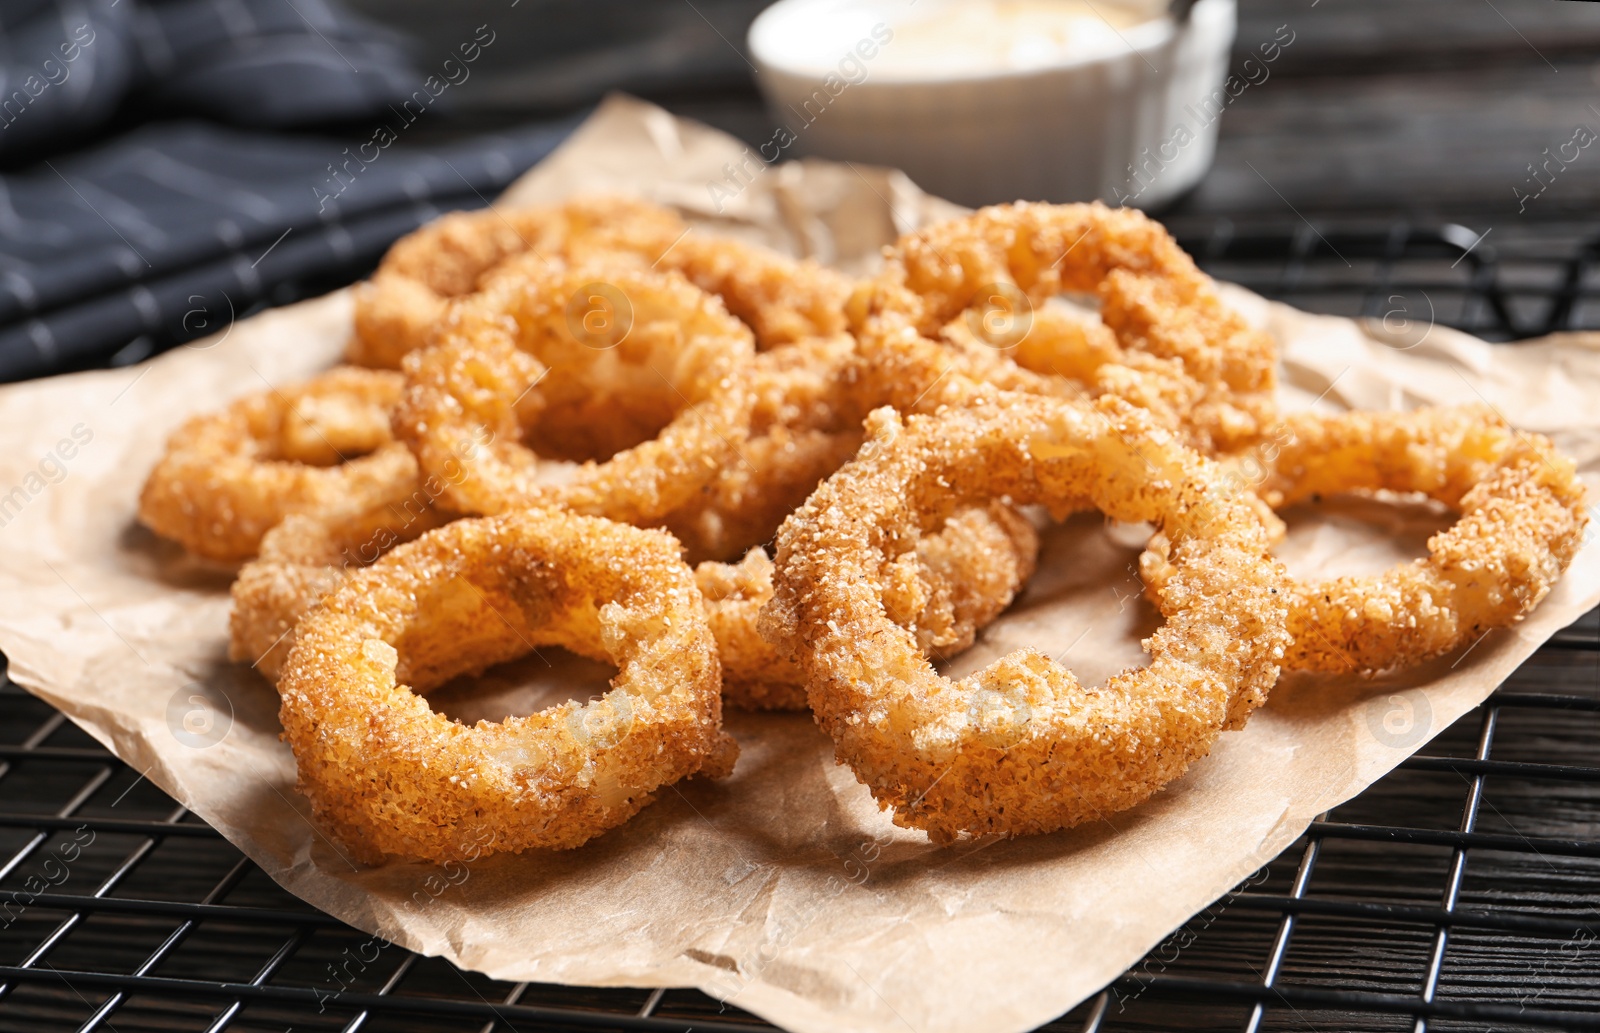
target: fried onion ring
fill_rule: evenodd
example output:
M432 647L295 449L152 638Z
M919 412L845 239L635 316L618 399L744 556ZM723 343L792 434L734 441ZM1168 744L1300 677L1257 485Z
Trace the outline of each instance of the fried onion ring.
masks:
M1164 415L1204 452L1228 452L1253 442L1274 416L1275 352L1271 337L1253 329L1223 304L1210 280L1161 226L1137 211L1092 204L1053 205L1021 203L991 208L905 236L889 252L880 277L857 289L850 303L852 323L870 348L884 340L904 347L908 333L957 345L967 376L1015 390L1060 395L1084 390L1052 384L1058 377L1083 381L1090 396L1113 394ZM1097 294L1103 326L1077 324L1052 313L1046 302L1063 293ZM934 365L927 380L898 386L915 394L930 391L942 369ZM999 335L974 331L998 311L1005 327ZM925 412L954 399L947 394L929 397Z
M1273 438L1281 443L1260 493L1277 510L1312 497L1355 491L1418 492L1461 513L1456 525L1428 540L1428 556L1378 574L1289 584L1289 627L1293 642L1284 659L1285 669L1368 673L1417 664L1474 643L1489 630L1518 622L1546 596L1580 547L1587 520L1584 489L1572 463L1539 434L1518 433L1487 407L1467 406L1398 412L1300 413L1286 418ZM1158 534L1141 559L1141 572L1157 605L1166 610L1170 543Z
M917 542L915 575L896 584L894 598L886 600L913 634L923 655L942 659L971 647L979 631L1003 612L1033 573L1039 549L1038 533L1031 523L1010 507L996 502L985 509L975 507L956 513L942 528ZM761 549L752 549L739 564L703 563L696 568L696 580L706 600L707 612L724 666L724 703L745 710L808 710L804 676L799 667L758 633L759 610L773 597L773 563Z
M990 392L935 416L900 417L889 407L873 412L863 454L831 477L779 531L775 598L762 610L761 631L795 658L808 679L808 697L820 725L834 738L837 753L901 826L924 829L938 843L966 834L1016 835L1065 828L1142 802L1206 753L1223 729L1240 727L1273 685L1287 640L1281 567L1270 560L1266 532L1247 503L1215 493L1222 469L1183 446L1147 413L1113 398L1085 404ZM915 571L917 542L954 510L1000 497L1022 504L1091 501L1116 520L1155 523L1176 542L1169 621L1145 642L1150 665L1118 675L1102 690L1084 689L1069 672L1038 651L1019 650L954 684L936 674L890 602Z
M720 667L699 592L670 535L556 511L527 510L498 517L457 521L396 549L372 566L359 571L303 620L280 682L284 736L296 755L300 785L321 823L365 862L388 856L446 861L490 831L496 851L575 847L636 814L659 788L696 773L712 775L729 772L737 748L721 729ZM583 655L607 658L620 668L608 693L591 703L568 702L531 716L464 726L430 710L418 691L526 654L540 645L561 645Z
M238 561L254 556L264 534L288 515L351 506L368 507L406 498L417 483L417 466L408 449L391 438L390 411L401 393L403 378L391 372L340 367L298 385L273 388L238 400L222 410L190 419L168 439L165 453L146 480L139 502L139 519L157 533L175 540L197 555L220 561Z
M476 291L480 278L505 259L530 251L554 260L619 249L658 257L684 229L679 219L669 211L638 199L582 196L559 206L449 213L398 240L386 254L370 281L358 287L355 297L355 331L347 351L347 361L362 366L399 369L404 355L425 346L436 323L443 317L450 300Z
M660 266L677 270L698 286L722 298L730 311L753 328L759 347L766 350L814 337L827 337L844 332L848 328L844 308L854 286L845 276L810 259L796 260L766 248L730 238L702 236L690 231L660 257Z
M439 329L438 344L406 358L406 391L394 414L395 435L412 448L424 473L440 478L458 461L461 475L447 480L441 502L462 513L492 514L527 505L557 505L634 524L651 524L697 499L722 468L734 461L748 426L751 392L734 377L754 353L750 332L717 301L675 273L611 264L558 267L529 254L505 263L478 293L455 303ZM554 448L584 463L555 462ZM488 442L471 450L472 438Z
M607 257L680 273L698 286L721 297L731 312L752 327L762 348L771 348L810 337L836 334L845 330L844 303L853 286L844 276L811 260L795 260L766 248L736 240L698 236L671 210L634 198L589 195L556 206L447 214L395 242L370 280L356 291L355 333L347 350L347 361L357 365L398 369L405 354L424 347L451 301L479 289L481 280L505 260L530 252L552 262L581 263Z

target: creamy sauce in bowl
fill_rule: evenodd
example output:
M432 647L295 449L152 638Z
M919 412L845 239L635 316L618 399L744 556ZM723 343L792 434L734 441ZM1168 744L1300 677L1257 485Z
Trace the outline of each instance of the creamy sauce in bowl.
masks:
M965 74L1034 69L1128 49L1125 32L1149 20L1139 12L1108 2L1091 3L1085 0L961 0L933 5L929 11L903 23L896 31L891 45L885 47L875 70L887 75Z
M1163 39L1168 27L1164 4L1154 0L922 0L914 5L900 0L787 0L765 11L753 28L751 40L760 58L792 71L824 73L835 69L842 58L859 59L869 77L901 81L1001 75L1079 63L1138 49Z

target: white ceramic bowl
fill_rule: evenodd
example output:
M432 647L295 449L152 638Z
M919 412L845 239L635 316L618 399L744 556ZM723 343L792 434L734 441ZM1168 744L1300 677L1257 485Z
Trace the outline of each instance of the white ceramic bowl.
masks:
M895 44L881 40L907 12L906 0L780 0L755 19L748 37L761 88L774 117L793 138L777 135L762 151L767 160L801 154L899 167L931 193L972 206L1022 199L1063 202L1097 199L1144 208L1158 207L1198 183L1212 161L1236 16L1235 0L1199 0L1181 26L1164 16L1121 30L1117 46L1020 70L947 72L915 77L886 68L874 75L873 62ZM817 57L818 33L839 41L839 61L823 64ZM960 3L964 0L922 0L918 17L941 2Z

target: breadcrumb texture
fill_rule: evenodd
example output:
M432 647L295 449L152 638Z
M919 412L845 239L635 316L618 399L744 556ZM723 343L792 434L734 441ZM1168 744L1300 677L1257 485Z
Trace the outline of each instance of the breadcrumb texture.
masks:
M196 555L231 563L255 556L264 534L288 515L341 507L367 507L405 498L416 485L418 470L410 451L390 435L390 412L402 392L403 379L393 372L340 367L300 384L261 391L218 411L191 418L169 438L165 452L147 479L139 500L139 519L155 532L180 543Z
M398 548L351 578L304 619L280 680L284 734L297 759L300 789L312 803L318 821L361 860L375 863L387 856L439 861L458 858L487 837L493 851L575 847L626 820L651 801L654 791L696 773L726 774L738 750L721 729L720 667L699 591L671 536L568 513L530 509L492 518L460 520ZM418 691L523 655L542 645L558 645L618 666L610 692L588 703L568 702L531 716L465 726L431 710Z
M1340 492L1420 493L1460 512L1456 524L1428 540L1428 556L1374 575L1291 583L1289 629L1294 641L1283 662L1288 669L1369 673L1416 664L1470 646L1490 630L1520 622L1547 595L1580 548L1588 521L1585 492L1572 462L1541 435L1516 431L1487 406L1425 408L1407 412L1351 412L1332 416L1310 413L1291 415L1270 437L1275 445L1251 468L1269 470L1260 492L1274 508ZM1158 535L1141 559L1141 571L1159 607L1166 609L1164 586L1170 576L1169 542Z
M817 722L834 738L837 754L902 826L924 829L940 843L965 835L1041 833L1100 818L1143 801L1207 753L1223 729L1240 727L1273 687L1287 642L1284 572L1269 556L1267 533L1251 505L1224 489L1221 467L1184 446L1148 413L1113 398L1090 404L990 391L936 414L903 418L887 407L873 412L863 452L822 485L779 531L774 596L761 613L761 630L801 667ZM919 541L959 509L999 500L1056 507L1088 501L1121 522L1154 522L1174 543L1168 622L1145 642L1150 666L1121 673L1102 688L1087 688L1058 663L1033 650L1016 651L957 683L937 675L896 603L898 587L913 580Z

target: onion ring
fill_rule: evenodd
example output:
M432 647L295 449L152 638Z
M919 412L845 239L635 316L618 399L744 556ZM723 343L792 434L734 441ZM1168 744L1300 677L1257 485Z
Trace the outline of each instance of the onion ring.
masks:
M923 538L917 544L914 570L895 584L886 600L913 634L923 655L943 658L971 647L978 632L1003 612L1034 571L1039 545L1037 529L1011 507L996 502L985 509L975 507L958 512L936 533ZM759 634L759 611L773 596L773 563L761 549L752 549L739 564L701 563L695 570L724 667L724 702L739 709L808 711L803 671Z
M415 487L418 467L406 447L392 440L389 412L400 395L404 379L392 372L340 367L298 385L274 388L244 398L219 411L190 419L168 439L165 453L150 474L140 496L139 517L149 528L204 557L229 563L254 556L263 535L287 515L351 506L368 507L406 498Z
M762 611L761 629L801 665L818 723L834 738L837 753L901 826L925 829L937 843L965 834L1019 835L1071 826L1140 803L1206 753L1222 730L1241 726L1271 688L1287 641L1281 567L1270 560L1266 533L1248 504L1215 491L1222 468L1184 447L1148 413L1113 398L1087 404L991 392L937 415L902 418L889 408L873 412L863 453L828 480L779 530L775 597ZM1102 690L1085 690L1069 672L1036 650L1017 651L956 684L938 676L889 606L890 586L907 576L920 537L958 508L999 498L1053 506L1088 499L1118 521L1153 521L1177 542L1169 621L1145 642L1151 665L1118 675Z
M720 668L698 588L669 535L557 511L527 510L492 518L458 521L399 548L357 573L303 620L280 681L284 735L298 759L299 784L321 822L364 861L393 856L439 861L451 859L489 830L496 850L575 847L630 818L651 800L653 791L696 773L724 774L738 749L721 730ZM610 692L588 704L569 702L530 716L466 727L432 711L415 692L552 644L611 660L620 667Z
M905 236L890 250L881 276L856 291L850 303L852 322L870 351L884 338L903 343L907 332L967 345L960 349L976 368L967 375L1015 390L1058 395L1077 392L1049 382L1058 377L1085 380L1091 395L1113 394L1172 417L1194 446L1208 452L1232 451L1254 441L1274 416L1275 353L1272 338L1249 327L1221 302L1213 284L1160 225L1133 209L1110 209L1100 204L1049 205L1021 203L991 208ZM1045 302L1062 293L1097 293L1104 327L1085 327L1050 315ZM961 333L963 323L971 326L988 306L1010 311L1009 319L1024 321L988 344L995 355L973 359L988 334ZM953 398L934 396L927 409ZM916 384L919 394L937 381Z
M355 365L398 369L405 354L425 346L451 301L478 290L481 280L503 261L530 252L554 262L580 263L606 258L680 272L698 286L721 297L732 313L752 327L762 348L772 348L809 337L837 334L846 329L843 305L853 286L845 277L810 260L795 260L774 251L736 240L698 236L671 210L634 198L589 195L556 206L447 214L395 242L372 277L356 291L355 333L347 350L347 361Z
M442 216L392 244L370 281L358 287L355 297L355 332L347 351L347 362L358 365L399 370L404 355L427 345L432 328L444 315L450 300L476 291L480 278L505 259L529 251L557 260L615 248L659 256L684 229L673 213L638 199L603 197L580 197L559 206L452 213Z
M1547 595L1580 546L1587 522L1585 491L1572 463L1540 435L1518 433L1488 407L1469 406L1397 412L1299 413L1284 419L1261 493L1276 510L1312 497L1351 491L1419 492L1461 513L1456 525L1428 540L1428 556L1377 575L1289 583L1289 629L1293 642L1284 659L1285 669L1368 673L1425 662L1479 640L1488 630L1517 623ZM1170 578L1169 543L1158 535L1141 558L1141 573L1158 607L1168 607L1164 587Z
M716 300L675 273L618 265L552 266L531 254L506 262L478 293L455 303L439 330L437 345L407 357L407 389L393 416L395 435L411 447L424 473L441 478L454 462L464 469L443 488L442 504L463 513L492 514L527 505L555 505L640 525L653 523L698 498L722 467L734 460L748 425L751 393L733 376L754 354L750 332ZM554 447L572 456L602 457L579 465L551 461ZM474 452L467 442L486 438Z

